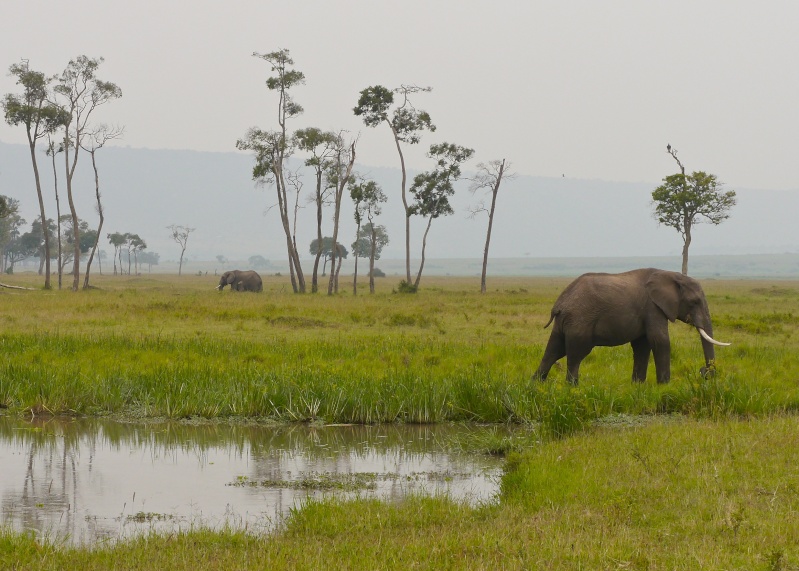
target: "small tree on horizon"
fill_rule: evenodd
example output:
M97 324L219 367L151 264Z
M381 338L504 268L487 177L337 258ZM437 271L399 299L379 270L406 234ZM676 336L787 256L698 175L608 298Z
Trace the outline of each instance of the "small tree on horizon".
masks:
M682 260L682 274L688 275L688 254L692 239L692 230L694 225L704 222L717 225L729 218L731 209L736 203L736 191L722 191L722 183L718 182L716 176L702 171L695 171L689 175L685 175L685 168L677 157L677 151L667 144L667 151L677 162L682 172L665 177L662 184L653 191L654 216L660 224L676 229L683 239Z
M196 229L187 226L177 225L173 224L167 227L170 231L170 235L173 240L180 245L181 251L179 265L179 277L182 273L182 266L185 252L187 248L187 244L190 234Z
M355 265L353 281L353 295L357 295L358 261L359 257L368 257L370 261L370 293L374 293L374 281L372 273L375 259L379 258L379 252L388 240L385 229L381 226L386 241L379 246L373 219L381 214L381 203L387 202L387 198L378 184L372 180L363 180L357 177L350 181L350 195L355 205L354 217L356 224L356 239L352 246L352 250L355 256ZM364 219L369 221L364 225ZM365 231L368 225L368 232Z
M487 190L491 192L491 205L487 210L482 202L477 206L470 208L470 217L474 218L479 212L488 212L488 220L481 275L481 293L486 293L486 280L489 248L494 219L497 197L502 180L514 179L514 174L507 171L511 164L503 160L492 160L488 164L482 163L477 164L478 172L472 180L470 190L473 194L478 190Z

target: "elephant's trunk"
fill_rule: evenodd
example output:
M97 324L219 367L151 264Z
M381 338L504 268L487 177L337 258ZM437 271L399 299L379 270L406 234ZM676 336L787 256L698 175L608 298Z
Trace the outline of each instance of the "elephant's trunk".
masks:
M696 327L700 335L705 359L705 366L701 368L700 372L703 376L712 375L715 370L715 345L724 346L731 345L728 343L723 343L716 340L712 337L712 328L709 333L708 331L701 327Z

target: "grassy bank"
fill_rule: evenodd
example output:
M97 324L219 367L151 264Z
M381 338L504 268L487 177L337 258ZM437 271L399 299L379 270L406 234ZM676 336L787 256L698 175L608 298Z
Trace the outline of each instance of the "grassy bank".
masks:
M672 383L661 387L653 382L632 384L630 347L599 348L584 362L580 387L567 386L562 366L544 383L529 382L550 331L542 329L554 300L568 279L492 279L489 294L479 295L475 279L430 279L416 296L391 293L392 284L380 280L377 295L292 295L283 278L267 278L263 295L218 293L212 276L133 278L103 276L91 292L2 290L0 324L0 404L14 414L114 414L139 417L267 418L281 421L374 422L508 421L541 423L542 443L509 456L497 503L475 508L441 498L412 498L398 503L327 499L295 510L274 536L252 536L243 531L199 530L83 549L52 545L24 535L0 531L0 568L21 569L239 569L262 568L291 569L530 569L799 569L798 417L790 414L799 407L799 282L704 281L714 322L715 336L734 345L717 350L717 376L704 380L697 374L703 355L694 329L679 323L672 326ZM660 415L638 426L607 426L614 413ZM37 287L41 279L25 274L3 278L6 284Z
M632 384L630 347L597 348L585 362L579 388L566 386L563 369L555 369L547 383L531 383L530 376L541 356L549 331L544 329L552 303L568 279L496 279L487 295L478 294L475 280L463 278L430 279L417 295L392 293L392 284L381 280L377 295L343 293L336 296L290 294L285 278L267 277L264 294L217 293L213 276L138 278L102 276L96 282L100 289L88 292L3 290L0 341L5 358L0 365L0 404L17 413L32 413L223 418L252 417L289 421L320 420L330 422L540 421L555 434L571 433L593 419L613 413L643 414L674 412L700 417L778 413L799 408L799 284L794 282L704 281L717 337L734 345L717 351L718 375L705 381L697 374L703 358L696 331L681 323L671 326L673 382L666 386L655 385L653 364L647 384ZM38 276L7 276L5 283L38 287Z
M785 416L750 420L660 422L629 428L596 428L567 439L552 440L522 454L510 456L498 503L473 508L442 498L411 498L395 504L368 500L343 501L332 499L312 502L291 514L275 535L256 537L241 531L197 531L166 536L151 536L90 550L42 544L25 535L0 534L0 567L12 569L256 569L737 569L796 569L799 564L799 450L795 445L799 418Z

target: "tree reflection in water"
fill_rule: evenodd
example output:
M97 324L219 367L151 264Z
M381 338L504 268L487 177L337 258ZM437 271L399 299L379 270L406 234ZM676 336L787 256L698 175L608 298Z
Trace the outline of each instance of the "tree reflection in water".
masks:
M30 530L42 536L82 544L127 537L146 530L165 531L200 526L234 525L257 531L271 530L276 522L307 497L336 491L336 487L313 486L314 477L335 482L348 475L369 474L376 485L355 492L395 500L412 490L448 494L473 501L488 501L496 491L499 460L487 456L447 453L447 443L461 432L482 430L474 427L414 425L344 426L269 426L249 424L155 422L138 424L96 419L37 418L30 422L0 416L0 459L3 465L3 477L0 481L0 522L17 530ZM303 486L288 485L303 479Z

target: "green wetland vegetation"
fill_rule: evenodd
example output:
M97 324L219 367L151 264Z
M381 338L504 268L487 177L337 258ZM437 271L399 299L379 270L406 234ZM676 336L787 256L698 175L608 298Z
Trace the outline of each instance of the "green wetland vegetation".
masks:
M507 455L498 500L488 505L471 506L442 497L412 497L397 503L366 500L317 499L292 512L273 535L254 535L242 530L203 530L151 536L88 549L56 545L10 531L0 532L0 568L174 569L335 568L791 569L799 569L799 452L796 445L799 425L799 281L702 280L714 322L714 337L734 344L717 350L717 375L704 380L698 373L703 357L696 331L681 322L672 326L672 383L657 386L651 364L647 383L631 383L632 355L630 347L598 348L584 361L578 388L566 384L564 367L555 367L546 383L530 381L550 332L543 329L553 302L569 278L505 278L489 280L489 293L480 296L475 278L427 278L416 295L393 293L396 284L380 279L377 294L352 296L349 283L338 296L291 294L286 278L265 277L263 294L216 292L213 276L96 277L96 291L41 291L38 275L4 276L5 284L37 288L32 290L2 289L0 403L6 414L111 416L126 419L172 418L195 422L446 423L518 423L535 427L526 438L453 439L453 448Z

